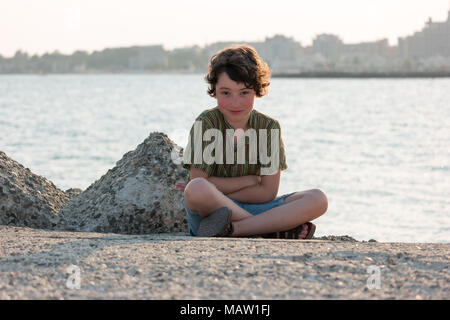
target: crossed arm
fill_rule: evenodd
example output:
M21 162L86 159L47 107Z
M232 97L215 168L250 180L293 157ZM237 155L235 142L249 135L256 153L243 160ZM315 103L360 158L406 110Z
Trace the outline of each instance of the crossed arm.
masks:
M277 196L280 180L280 169L274 175L266 175L261 177L252 175L247 176L227 178L215 177L209 177L205 172L191 166L190 173L191 178L202 177L215 185L218 190L222 192L228 197L234 200L249 203L264 203L272 200Z

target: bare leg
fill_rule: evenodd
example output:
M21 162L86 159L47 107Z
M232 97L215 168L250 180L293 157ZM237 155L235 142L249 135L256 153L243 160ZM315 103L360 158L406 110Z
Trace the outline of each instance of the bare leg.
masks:
M237 221L253 216L248 212L240 207L216 188L214 184L203 178L195 178L188 183L184 191L185 203L190 210L198 212L200 216L205 217L221 207L228 207L232 212L232 221Z
M240 236L260 234L289 230L306 222L314 220L326 212L328 206L328 202L324 193L318 189L314 189L296 193L286 199L286 204L269 210L260 214L238 221L234 223L234 231L233 236Z
M234 203L231 199L227 197L221 192L211 183L205 179L201 178L197 178L190 181L185 190L185 200L188 208L199 213L203 218L221 207L228 207L232 212L232 218L234 229L233 236L243 236L285 231L312 220L320 216L326 212L328 204L327 199L324 193L317 189L300 192L298 192L286 198L286 204L269 210L260 214L254 216Z

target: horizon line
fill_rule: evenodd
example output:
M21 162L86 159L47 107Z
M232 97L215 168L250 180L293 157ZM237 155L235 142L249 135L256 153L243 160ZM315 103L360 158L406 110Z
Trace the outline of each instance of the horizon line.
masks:
M263 40L240 41L232 40L220 40L212 42L206 42L202 44L192 44L172 47L168 47L163 43L134 44L124 45L107 46L100 49L74 49L71 53L63 52L58 49L49 50L42 53L36 53L38 52L31 53L21 48L16 49L15 53L11 56L5 56L0 51L0 56L4 58L13 58L16 52L26 53L30 56L36 55L40 56L57 52L63 55L72 55L76 52L86 52L90 54L103 51L107 49L113 49L137 47L157 46L161 46L164 50L169 51L180 49L196 47L205 48L211 45L219 43L249 44L254 43L262 43L269 39L273 38L277 36L282 36L286 38L291 39L300 44L302 48L308 48L312 47L313 43L307 45L301 44L303 43L293 37L278 33L271 36L265 36ZM397 37L397 43L392 46L389 42L389 38L385 37L372 40L367 40L356 42L345 42L342 37L336 34L325 32L317 33L314 37L325 34L330 35L334 35L341 39L343 43L349 45L367 43L387 40L390 47L394 47L398 46L398 39L408 36Z

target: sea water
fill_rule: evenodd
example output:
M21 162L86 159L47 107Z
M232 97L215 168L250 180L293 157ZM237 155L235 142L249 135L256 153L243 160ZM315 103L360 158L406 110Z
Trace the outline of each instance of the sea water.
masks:
M316 236L329 235L349 235L359 240L418 242L450 242L450 79L294 79L272 78L268 96L255 100L255 109L278 120L281 126L281 135L285 146L288 169L282 172L279 194L318 188L325 192L329 201L328 212L314 221L317 226ZM202 75L164 75L0 75L0 150L37 174L46 177L62 190L70 188L86 188L113 167L123 154L136 148L152 131L165 132L173 141L184 148L187 144L189 131L197 116L205 109L215 107L215 100L206 94L207 86Z

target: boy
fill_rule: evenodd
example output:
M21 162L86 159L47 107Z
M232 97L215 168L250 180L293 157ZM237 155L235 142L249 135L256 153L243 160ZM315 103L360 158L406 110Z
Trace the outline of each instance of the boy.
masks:
M261 60L254 48L245 45L224 49L211 57L208 74L205 79L209 84L208 94L217 99L217 107L203 111L197 118L190 132L189 143L185 150L183 167L189 170L188 182L176 183L175 187L180 191L184 191L182 199L191 236L236 237L258 235L272 238L311 239L315 230L315 225L309 222L325 213L328 205L327 198L323 192L317 189L291 193L277 197L280 180L280 172L287 168L280 126L278 121L253 109L254 99L267 94L271 72L266 63ZM215 140L208 144L206 140ZM225 148L223 141L227 142ZM270 162L267 161L270 154Z

